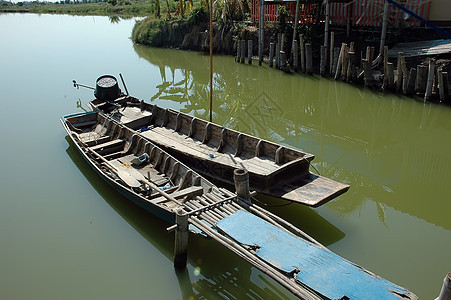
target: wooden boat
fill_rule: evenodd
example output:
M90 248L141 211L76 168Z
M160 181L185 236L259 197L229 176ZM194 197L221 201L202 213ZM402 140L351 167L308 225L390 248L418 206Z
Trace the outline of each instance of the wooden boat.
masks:
M177 224L169 228L176 228L174 262L183 260L186 266L186 249L179 244L187 244L187 234L188 228L195 233L200 233L214 239L265 273L300 298L316 300L327 299L418 299L415 295L405 289L385 280L331 252L308 235L279 217L249 202L244 202L235 194L214 185L152 143L141 134L99 112L88 112L61 117L61 121L70 138L87 163L108 183L127 198L148 211L165 220ZM182 224L178 220L185 217L184 229L178 229Z
M110 115L123 124L139 132L144 137L203 175L229 184L233 183L233 171L238 168L245 168L249 174L251 189L257 192L316 207L321 205L347 191L349 186L310 172L309 167L314 155L268 141L217 125L171 109L165 109L152 104L146 103L130 96L123 96L110 101L97 98L89 103L90 108Z
M180 207L186 208L186 203L199 197L205 200L207 204L216 203L210 199L222 200L231 198L222 192L214 185L162 150L149 141L104 115L96 112L92 112L65 116L60 119L69 136L83 157L94 170L107 182L127 198L148 211L169 222L173 223L175 219L175 211Z

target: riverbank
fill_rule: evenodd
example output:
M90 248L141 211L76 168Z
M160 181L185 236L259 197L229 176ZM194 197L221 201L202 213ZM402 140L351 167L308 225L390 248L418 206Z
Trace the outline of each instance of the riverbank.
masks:
M363 60L367 58L373 63L378 55L379 39L375 37L375 31L354 29L348 37L342 28L333 28L334 34L334 44L331 52L326 54L328 61L325 67L326 71L321 70L321 47L324 37L321 26L300 26L299 32L303 37L303 45L310 44L311 48L312 72L301 68L300 57L297 67L288 55L291 51L293 28L288 24L269 23L265 25L265 35L263 49L265 62L269 60L270 43L277 43L279 32L284 34L282 50L286 53L288 67L282 69L289 72L296 71L319 74L339 80L343 80L375 89L416 97L426 98L431 101L448 102L450 97L447 76L451 71L451 53L447 53L424 56L407 56L401 59L391 53L385 62L382 58L375 63L369 65L365 77ZM194 23L192 19L172 21L158 21L147 19L137 22L133 30L132 40L136 43L154 47L163 47L208 52L209 48L209 25L204 16L196 18ZM248 22L236 22L227 24L213 23L213 53L237 56L238 41L245 41L245 51L244 56L248 57L248 41L252 41L252 56L256 56L258 52L258 30L256 26ZM392 28L388 35L386 45L391 48L398 43L413 42L440 39L440 35L430 29L402 29ZM435 74L430 95L425 96L426 83L424 88L417 86L416 77L417 69L423 70L429 68L430 61L434 64ZM347 68L349 57L348 52L352 52L354 62L352 75L348 75L348 70L342 69L341 74L337 75L337 65ZM440 96L439 83L441 73L445 73L445 80L442 86L446 93ZM342 44L346 44L346 52L342 59L342 66L338 62ZM394 68L387 71L387 64ZM335 47L336 55L335 62L333 52ZM426 81L427 75L419 79ZM299 48L299 56L303 53ZM400 68L400 75L396 72ZM274 64L279 67L279 62Z
M148 16L153 11L154 7L153 2L141 0L135 1L129 1L127 0L117 1L112 0L108 2L88 3L62 3L40 2L19 2L15 4L12 3L7 5L0 6L0 13L25 13L48 14L57 14L76 15L80 16L87 15L110 16L129 17L141 17Z

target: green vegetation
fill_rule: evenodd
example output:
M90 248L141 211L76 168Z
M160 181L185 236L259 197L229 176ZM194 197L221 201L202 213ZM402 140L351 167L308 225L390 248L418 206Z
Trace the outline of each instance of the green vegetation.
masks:
M60 14L83 15L95 15L118 16L148 16L153 12L155 0L106 0L102 1L94 0L76 0L75 2L70 0L63 0L57 3L33 1L34 2L19 2L15 4L10 2L8 5L0 5L0 12L7 13L37 13ZM172 2L175 0L169 0Z

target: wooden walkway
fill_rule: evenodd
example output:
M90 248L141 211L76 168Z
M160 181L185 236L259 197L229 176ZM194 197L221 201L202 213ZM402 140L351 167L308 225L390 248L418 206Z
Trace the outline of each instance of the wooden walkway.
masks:
M184 213L188 215L189 224L221 244L275 280L299 298L304 299L418 299L414 294L346 260L330 251L305 233L282 219L259 207L243 201L234 194L224 189L220 189L185 203Z

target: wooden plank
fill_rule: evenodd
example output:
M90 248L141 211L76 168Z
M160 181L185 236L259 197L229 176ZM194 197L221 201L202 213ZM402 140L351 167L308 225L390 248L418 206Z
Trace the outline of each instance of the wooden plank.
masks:
M180 190L175 191L169 194L176 199L180 199L186 197L190 199L193 197L198 196L203 194L203 187L199 186L190 186L190 187ZM168 199L162 196L161 196L148 201L155 204L158 204L164 202L169 201Z
M221 232L225 232L229 236L242 245L257 246L256 255L264 261L286 274L293 274L297 280L329 299L399 299L404 296L409 299L415 297L409 291L388 281L337 255L325 248L320 247L309 242L302 238L288 232L244 210L240 210L235 213L219 221L217 225Z

